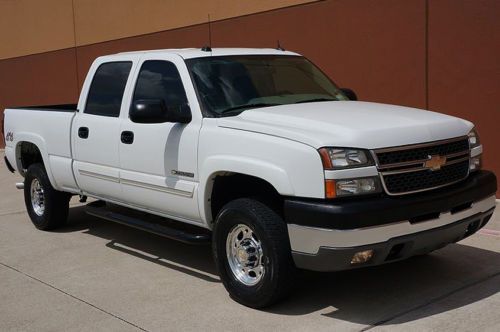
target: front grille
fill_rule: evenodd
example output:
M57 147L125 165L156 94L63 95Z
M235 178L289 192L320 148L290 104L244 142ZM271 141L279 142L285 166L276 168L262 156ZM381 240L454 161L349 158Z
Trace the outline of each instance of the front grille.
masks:
M413 172L385 175L384 179L387 190L391 193L396 194L419 191L430 188L438 187L464 179L467 176L469 167L469 160L442 167L441 170L437 171L424 170Z
M469 147L468 138L442 144L425 146L423 147L404 150L391 151L376 153L380 167L386 165L426 159L430 155L437 155L444 156L461 152L468 151Z
M451 140L403 147L377 150L375 152L378 167L384 187L387 193L391 195L399 195L428 190L440 187L460 181L468 176L469 168L469 145L467 137ZM440 169L435 168L434 170L426 166L427 161L436 156L446 157L446 160Z

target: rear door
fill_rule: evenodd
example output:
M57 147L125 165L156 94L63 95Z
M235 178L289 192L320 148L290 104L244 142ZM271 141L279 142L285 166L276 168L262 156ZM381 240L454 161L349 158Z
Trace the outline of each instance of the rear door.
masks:
M120 114L123 102L123 96L129 82L129 78L135 63L129 58L118 59L111 61L96 61L89 72L95 72L94 77L86 80L83 91L88 91L85 100L81 99L79 104L81 108L75 117L72 129L72 143L74 163L73 167L76 180L80 189L89 194L103 198L116 199L120 197L121 188L119 177L119 169L120 165L119 152L121 118Z

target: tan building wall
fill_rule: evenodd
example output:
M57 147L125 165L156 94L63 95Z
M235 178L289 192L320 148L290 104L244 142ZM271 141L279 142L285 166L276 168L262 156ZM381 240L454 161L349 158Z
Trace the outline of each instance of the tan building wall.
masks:
M315 0L139 0L0 0L0 59L8 58L85 45L161 31L175 29L207 22L209 14L211 20L216 21L311 2Z
M57 0L43 1L45 8L34 1L0 1L0 75L0 109L11 106L76 102L80 86L93 59L100 55L132 50L180 47L200 47L207 44L208 32L205 15L210 11L212 19L212 46L275 47L278 38L285 48L302 53L317 64L340 85L353 88L361 99L424 108L466 118L476 123L485 147L484 166L500 174L500 157L498 148L500 141L500 31L500 0L407 0L245 1L225 0L185 1L74 0L76 47L72 27L73 8L70 1ZM27 26L16 26L22 20ZM36 12L47 14L37 16Z

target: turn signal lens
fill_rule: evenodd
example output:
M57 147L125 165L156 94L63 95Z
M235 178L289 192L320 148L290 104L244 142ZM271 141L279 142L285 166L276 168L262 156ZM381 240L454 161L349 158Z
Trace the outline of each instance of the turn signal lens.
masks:
M336 185L335 180L325 180L325 194L326 198L335 198L336 196Z
M319 151L324 169L332 169L333 167L328 151L326 148L323 148L319 150Z

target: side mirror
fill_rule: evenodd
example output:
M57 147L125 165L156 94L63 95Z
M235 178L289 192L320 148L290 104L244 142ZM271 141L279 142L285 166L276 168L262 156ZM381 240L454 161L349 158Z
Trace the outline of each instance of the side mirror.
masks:
M162 99L145 99L141 100L138 100L134 102L130 110L129 116L131 120L136 123L162 123L166 122L185 123L189 123L191 120L191 114L189 105L185 104L174 107L167 107Z
M341 88L342 93L350 100L353 101L357 101L358 99L356 94L352 89L346 88Z

